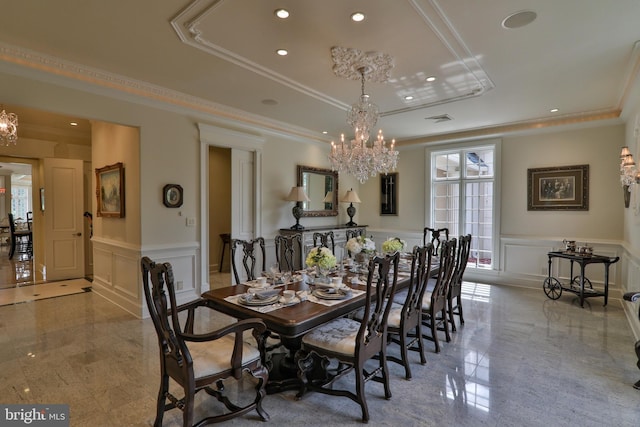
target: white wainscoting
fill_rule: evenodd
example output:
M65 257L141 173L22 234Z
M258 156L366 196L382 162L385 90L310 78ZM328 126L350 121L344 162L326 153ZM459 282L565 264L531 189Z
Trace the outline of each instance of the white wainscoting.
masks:
M517 237L509 236L500 238L500 248L499 253L493 255L499 258L501 269L492 270L467 268L464 275L467 280L493 284L501 284L534 288L539 288L541 293L544 280L548 275L548 251L563 250L562 238L547 238L541 239L529 237ZM390 237L398 237L407 241L408 249L417 244L422 244L422 233L408 232L401 232L389 230L371 230L366 233L374 237L378 249L383 241ZM594 249L595 253L612 257L619 256L623 259L623 250L618 242L606 241L588 242ZM621 259L618 263L610 265L609 296L615 298L621 298L621 272L623 271ZM570 273L570 263L566 261L554 260L552 264L552 276L564 280L568 280ZM604 268L597 264L586 267L587 276L596 286L604 283ZM573 275L579 274L579 266L575 264Z
M197 243L185 244L178 247L148 247L142 248L125 245L121 242L102 239L93 239L93 245L94 265L99 266L94 272L93 291L137 317L142 318L148 317L142 286L142 278L140 266L140 260L143 256L147 256L156 262L168 262L172 265L176 289L176 297L179 304L192 300L200 296L203 291L209 289L202 289L201 282L198 276L197 261L199 254L199 247Z

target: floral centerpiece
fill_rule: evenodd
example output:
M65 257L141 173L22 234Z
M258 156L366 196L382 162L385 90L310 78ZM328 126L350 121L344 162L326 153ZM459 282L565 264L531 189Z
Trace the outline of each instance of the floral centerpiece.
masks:
M337 261L336 258L330 249L325 247L313 247L309 252L306 258L306 265L309 267L316 267L324 270L328 270L336 266Z
M393 237L386 240L382 245L382 249L384 253L389 253L389 254L401 251L406 247L406 241L403 240L397 237Z
M358 236L352 238L348 240L345 246L348 251L352 254L357 254L363 252L366 254L372 254L375 250L375 244L373 240L367 237L362 236Z

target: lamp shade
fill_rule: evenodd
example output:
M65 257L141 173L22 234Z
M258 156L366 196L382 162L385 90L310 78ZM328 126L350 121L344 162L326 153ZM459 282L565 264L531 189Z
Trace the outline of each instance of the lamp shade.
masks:
M351 189L347 191L341 200L341 202L352 203L361 203L361 201L355 191Z
M325 196L323 200L324 203L333 203L333 191L328 191Z
M623 146L621 151L620 158L622 159L626 157L626 156L630 156L631 154L630 150L629 150L628 146Z
M306 201L310 201L309 197L306 194L303 187L299 186L300 187L292 187L292 188L289 194L285 200L290 201L301 202Z

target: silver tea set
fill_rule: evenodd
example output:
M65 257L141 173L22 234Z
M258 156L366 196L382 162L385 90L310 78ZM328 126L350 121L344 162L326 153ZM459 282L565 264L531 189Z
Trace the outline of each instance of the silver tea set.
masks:
M593 247L588 245L588 242L583 245L577 245L575 240L570 240L564 239L563 242L565 246L565 252L572 253L576 253L582 255L589 255L593 254Z

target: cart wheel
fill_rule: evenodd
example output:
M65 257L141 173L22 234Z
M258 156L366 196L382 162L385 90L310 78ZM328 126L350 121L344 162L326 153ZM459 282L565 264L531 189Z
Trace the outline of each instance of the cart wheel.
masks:
M552 277L547 277L544 282L543 289L548 298L555 300L561 296L562 292L562 287L560 283L557 279Z
M591 281L586 277L584 279L585 289L590 288L588 289L593 289ZM572 280L572 284L578 287L580 286L580 276L575 276Z

